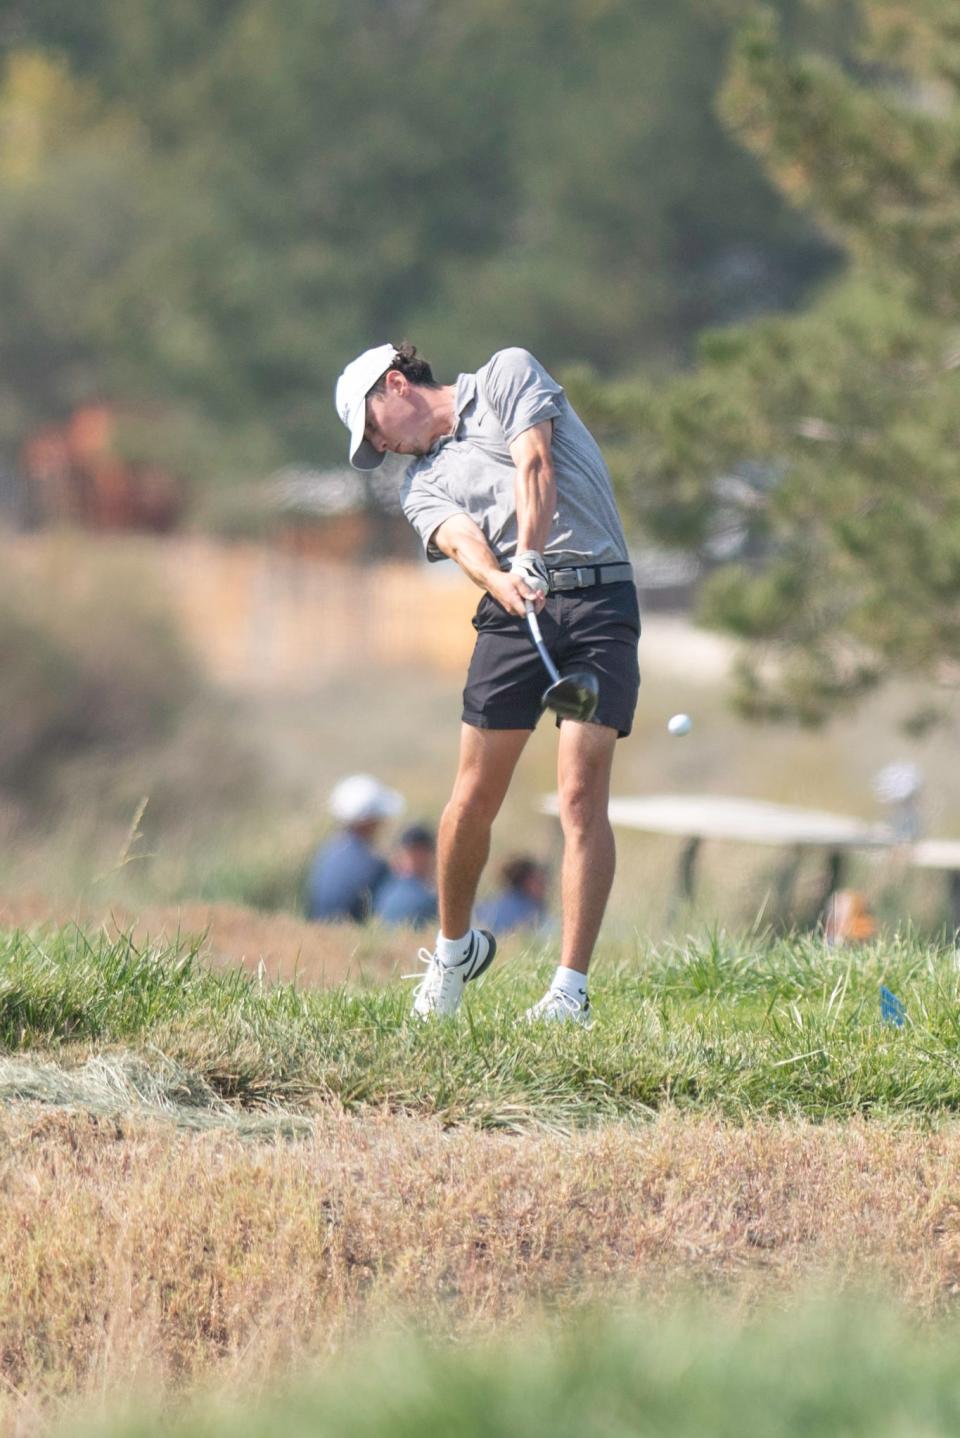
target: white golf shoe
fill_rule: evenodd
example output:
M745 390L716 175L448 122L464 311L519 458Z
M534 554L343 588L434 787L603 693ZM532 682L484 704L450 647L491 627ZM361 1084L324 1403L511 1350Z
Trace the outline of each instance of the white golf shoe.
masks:
M466 983L477 978L489 967L496 953L496 940L488 930L471 929L469 946L465 958L454 964L443 965L435 952L424 949L419 950L418 959L428 965L414 993L412 1011L415 1016L422 1018L453 1015L459 1008Z
M589 998L585 997L582 1003L575 997L557 988L551 988L539 1001L526 1011L524 1016L527 1023L572 1023L587 1028L592 1027L592 1021Z

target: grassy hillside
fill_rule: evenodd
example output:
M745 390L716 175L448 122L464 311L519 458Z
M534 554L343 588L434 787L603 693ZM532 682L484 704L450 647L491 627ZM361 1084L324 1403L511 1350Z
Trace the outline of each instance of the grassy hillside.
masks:
M557 960L548 948L504 960L470 994L454 1021L424 1026L409 1019L411 983L398 980L381 987L311 990L286 981L270 984L243 970L210 972L191 944L139 946L131 939L70 929L33 937L18 930L5 936L0 953L0 1040L7 1050L2 1085L7 1097L40 1097L47 1082L54 1102L71 1102L71 1087L86 1084L91 1062L113 1076L95 1110L108 1113L136 1101L195 1120L200 1110L312 1112L330 1102L352 1111L372 1107L515 1131L530 1125L572 1127L608 1118L642 1118L666 1104L721 1113L738 1122L755 1115L802 1115L816 1120L879 1112L941 1119L960 1110L960 979L953 952L900 939L857 952L830 951L817 940L713 935L660 949L607 945L594 989L596 1025L588 1034L525 1026L519 1019ZM906 1009L902 1026L882 1019L881 984L894 990ZM130 1076L151 1073L148 1099Z

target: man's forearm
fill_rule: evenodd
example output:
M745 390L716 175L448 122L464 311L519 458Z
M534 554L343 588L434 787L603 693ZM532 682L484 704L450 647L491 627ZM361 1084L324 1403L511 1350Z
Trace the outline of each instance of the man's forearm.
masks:
M482 534L478 531L476 535L470 534L457 535L452 539L448 551L450 555L471 580L482 589L489 590L491 586L491 580L501 576L500 567L493 553Z
M552 465L545 455L534 455L526 462L518 466L516 476L517 552L532 551L542 554L548 540L552 521L556 508L556 484Z
M439 526L432 536L432 542L441 552L453 560L476 585L485 590L508 612L523 617L528 601L538 610L542 607L544 596L528 586L522 575L502 570L483 532L475 522L463 513L452 517Z

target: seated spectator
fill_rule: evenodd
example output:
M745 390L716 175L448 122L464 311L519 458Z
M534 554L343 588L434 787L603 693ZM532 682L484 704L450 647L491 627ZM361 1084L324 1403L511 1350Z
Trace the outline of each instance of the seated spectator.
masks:
M522 927L540 927L546 920L547 868L532 857L521 855L512 858L505 863L501 871L502 890L477 906L476 917L478 922L498 935Z
M425 825L415 824L405 829L400 836L390 875L375 892L373 914L387 924L420 927L433 923L437 918L437 895L434 883L436 843L433 831Z
M317 852L310 866L307 882L307 918L323 921L351 920L360 924L370 917L376 892L390 874L388 863L374 848L376 836L384 821L399 814L405 805L402 796L367 774L356 774L339 781L330 795L329 809L341 827Z

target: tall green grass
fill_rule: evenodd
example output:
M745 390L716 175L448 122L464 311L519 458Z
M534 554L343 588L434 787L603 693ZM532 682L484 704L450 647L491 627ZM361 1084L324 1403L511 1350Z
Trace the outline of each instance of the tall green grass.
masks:
M299 1438L447 1438L515 1438L780 1438L798 1434L808 1438L936 1438L960 1432L960 1380L955 1359L959 1334L955 1322L936 1332L918 1330L890 1308L847 1301L815 1303L740 1325L730 1314L708 1307L582 1317L552 1330L534 1325L486 1346L433 1347L405 1336L382 1344L311 1385L304 1382L242 1406L208 1403L174 1418L145 1415L95 1432L117 1438Z
M518 1128L531 1123L568 1127L607 1118L642 1117L667 1104L716 1110L735 1120L763 1114L823 1118L875 1113L937 1119L960 1111L960 977L952 948L923 945L904 936L860 951L831 950L813 938L736 940L717 933L659 950L622 947L599 955L593 989L596 1022L592 1031L526 1026L519 1019L556 960L549 952L502 964L474 987L456 1019L423 1024L409 1017L411 984L398 980L383 989L305 990L291 984L264 985L244 971L207 971L196 943L150 946L67 928L44 936L15 932L0 936L0 1045L8 1055L40 1052L66 1070L91 1058L122 1063L132 1049L146 1065L175 1065L188 1107L197 1092L232 1107L300 1112L330 1101L351 1109L371 1104L491 1127ZM905 1007L907 1021L899 1027L881 1019L880 984L893 988Z

